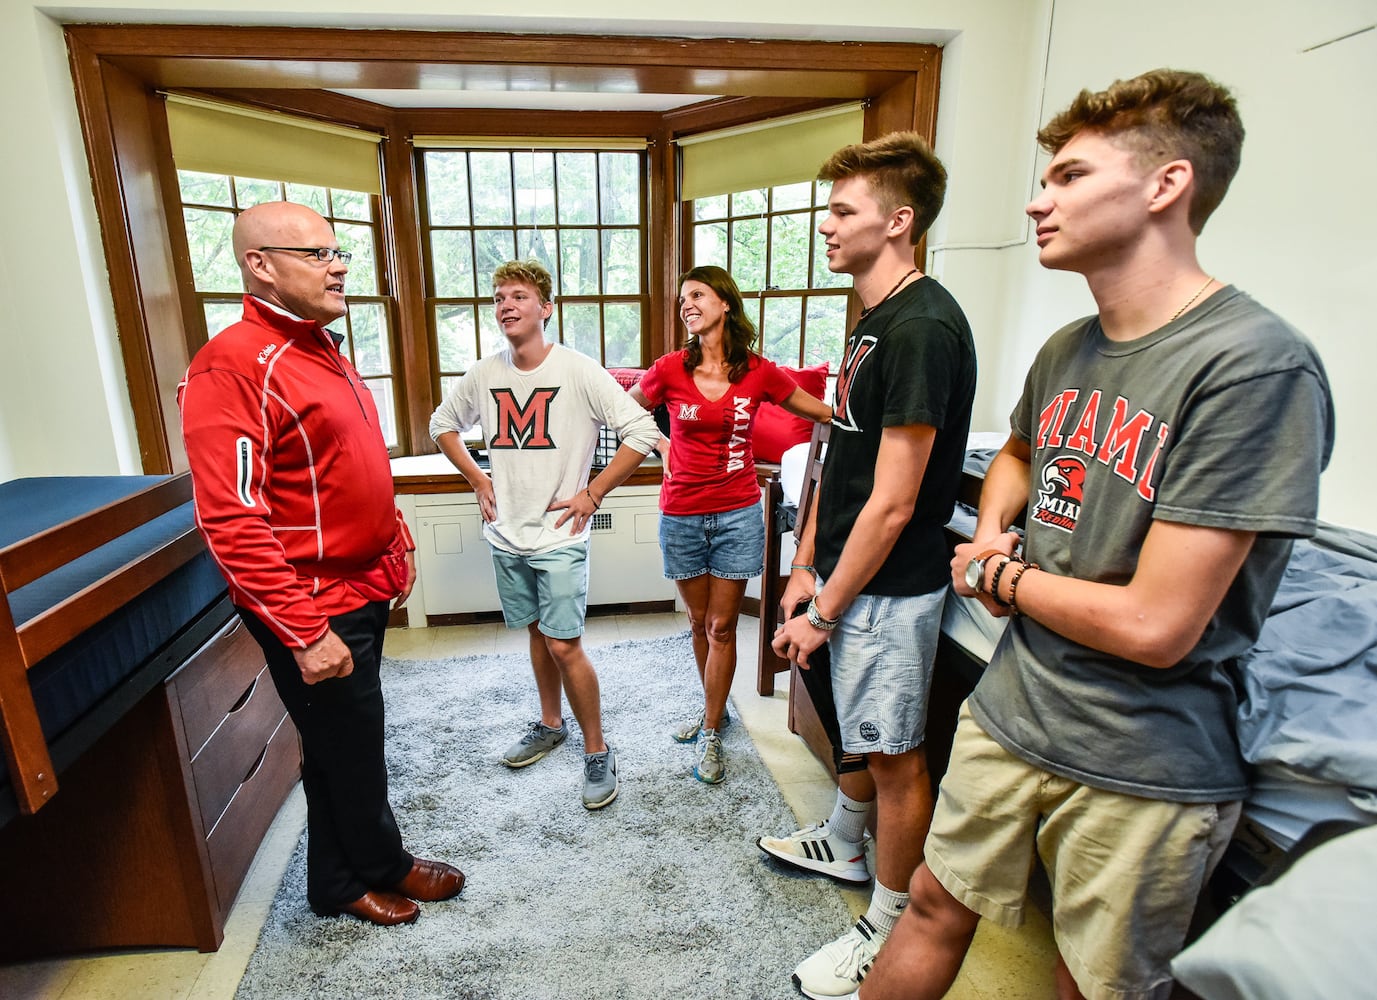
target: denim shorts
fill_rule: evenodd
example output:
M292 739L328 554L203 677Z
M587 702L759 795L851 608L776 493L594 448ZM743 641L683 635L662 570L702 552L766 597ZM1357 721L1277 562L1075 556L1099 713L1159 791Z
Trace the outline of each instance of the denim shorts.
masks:
M748 579L762 574L764 563L764 517L759 503L727 512L703 515L680 515L660 514L659 533L665 577L671 580L685 580L708 574L727 580Z
M916 596L858 595L845 612L829 640L833 690L843 749L850 753L900 754L919 747L924 741L929 690L947 586L930 593Z
M540 632L555 639L574 639L584 633L588 585L588 543L584 541L543 552L527 555L512 554L494 546L492 552L496 583L506 626L511 629L523 628L538 620Z

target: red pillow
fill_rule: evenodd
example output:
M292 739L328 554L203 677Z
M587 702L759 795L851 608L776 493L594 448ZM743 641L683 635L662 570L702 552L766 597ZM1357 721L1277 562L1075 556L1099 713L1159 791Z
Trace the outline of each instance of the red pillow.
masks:
M812 437L813 422L793 414L773 403L763 403L757 413L753 431L753 452L757 462L779 463L784 452L795 445L808 442ZM830 364L824 363L804 368L779 366L801 387L820 400L824 398Z
M608 371L623 388L628 390L637 385L647 370L640 368L609 368Z

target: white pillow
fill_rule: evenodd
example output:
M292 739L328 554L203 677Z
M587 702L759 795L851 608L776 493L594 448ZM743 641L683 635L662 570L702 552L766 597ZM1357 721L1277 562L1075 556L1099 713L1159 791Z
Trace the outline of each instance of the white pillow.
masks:
M1207 1000L1340 1000L1377 997L1377 827L1369 827L1328 841L1303 856L1274 883L1251 890L1224 914L1203 936L1172 961L1172 972L1178 981Z
M799 506L810 446L810 441L793 446L786 450L781 457L780 483L785 502L795 508ZM823 452L825 456L825 445Z

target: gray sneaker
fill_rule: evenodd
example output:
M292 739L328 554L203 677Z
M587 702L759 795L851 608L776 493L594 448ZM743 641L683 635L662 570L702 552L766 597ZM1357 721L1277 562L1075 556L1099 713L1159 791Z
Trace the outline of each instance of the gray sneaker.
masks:
M615 799L619 790L615 749L609 746L607 750L600 753L589 753L584 755L584 786L581 799L585 808L591 810L600 809Z
M725 765L721 739L715 730L703 729L699 734L697 744L698 760L693 769L693 775L697 780L709 784L718 784L725 778Z
M698 716L679 725L671 734L675 741L681 743L691 743L696 741L705 719L705 712L700 712ZM728 710L724 707L718 729L719 731L727 729L732 722Z
M510 768L520 768L528 766L542 759L565 740L568 734L567 724L563 719L558 729L547 727L538 720L530 723L526 733L506 751L501 761Z

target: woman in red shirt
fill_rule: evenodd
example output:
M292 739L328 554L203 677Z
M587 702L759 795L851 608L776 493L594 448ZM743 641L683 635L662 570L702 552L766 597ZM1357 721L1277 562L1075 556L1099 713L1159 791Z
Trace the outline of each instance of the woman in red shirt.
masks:
M719 730L729 722L726 703L736 664L736 628L747 581L763 571L764 522L752 448L754 417L762 402L772 402L815 422L831 420L831 409L799 386L779 367L751 349L758 333L746 314L737 284L724 269L709 265L694 268L681 277L680 314L688 332L687 347L658 359L630 393L647 409L666 404L670 418L672 447L660 443L666 466L661 494L660 538L666 577L674 581L687 608L696 662L705 695L704 710L672 733L677 742L698 744L694 775L698 780L715 785L726 775Z

